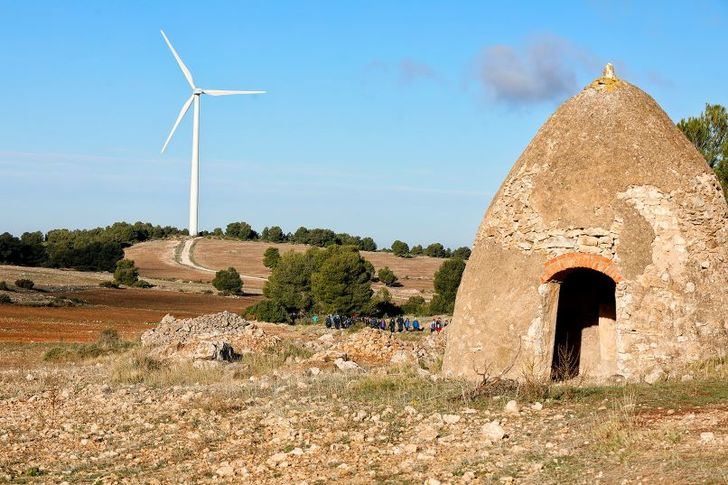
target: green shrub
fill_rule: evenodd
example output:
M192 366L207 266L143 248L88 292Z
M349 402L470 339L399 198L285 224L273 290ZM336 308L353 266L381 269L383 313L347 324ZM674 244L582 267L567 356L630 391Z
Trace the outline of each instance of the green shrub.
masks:
M274 242L284 242L287 238L281 227L277 226L270 227L265 227L262 232L260 238L265 241Z
M435 274L434 283L436 294L433 298L430 304L430 312L433 314L443 313L448 314L452 314L456 296L466 264L465 261L459 258L453 258L445 261Z
M452 251L452 257L455 258L459 258L464 260L468 260L471 254L471 249L467 247L460 247Z
M119 284L114 281L103 281L99 283L100 288L101 287L114 289L118 289L120 288Z
M140 288L144 289L149 288L153 288L151 287L155 286L145 280L138 279L132 286L136 288Z
M400 240L396 240L392 243L391 248L392 252L397 256L403 257L408 256L410 251L408 244Z
M352 246L331 246L315 255L319 263L316 270L311 276L311 291L317 306L322 311L328 313L337 313L348 315L365 311L372 297L371 276L363 259L356 248Z
M8 286L6 281L0 281L0 291L12 291L10 287Z
M319 250L313 249L304 253L288 252L283 255L264 286L264 295L268 298L283 306L287 312L310 310L313 304L313 297L311 293L311 276L316 266L314 254Z
M258 239L258 235L247 222L235 222L227 225L225 233L226 236L243 240L254 240Z
M385 266L379 270L377 274L380 281L389 287L395 286L398 282L398 278L395 274L389 267Z
M274 247L270 247L265 250L263 262L264 266L270 269L274 269L277 265L280 259L280 251Z
M450 250L445 248L441 243L432 243L424 249L424 254L431 257L444 258L450 256Z
M33 289L35 285L33 281L29 279L19 279L15 281L15 285L20 288L24 289L31 290Z
M239 274L235 268L230 267L226 270L221 270L216 273L215 277L212 281L212 285L218 290L222 292L227 292L236 294L241 292L243 284Z
M415 295L409 298L406 303L402 305L402 311L406 314L419 316L424 315L428 312L428 306L425 299L421 296Z
M138 280L139 272L135 265L133 260L124 259L117 261L114 273L114 280L118 283L128 286L134 285Z
M386 315L389 316L400 315L402 311L392 300L391 293L385 288L380 288L370 301L366 310L367 313L373 316L381 317Z
M374 240L370 237L364 237L359 241L358 248L362 251L375 251L377 250L377 246Z
M5 294L0 294L0 305L5 304L11 304L13 303L12 300L9 295Z
M290 317L284 306L270 299L266 299L248 308L244 311L243 316L247 318L274 323L282 323L290 321Z

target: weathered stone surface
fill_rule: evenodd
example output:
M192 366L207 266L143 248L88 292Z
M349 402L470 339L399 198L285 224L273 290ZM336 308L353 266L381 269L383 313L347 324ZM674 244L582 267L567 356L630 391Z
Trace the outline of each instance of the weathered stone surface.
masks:
M520 407L517 402L518 401L513 400L509 400L506 404L504 408L504 411L509 414L517 415L520 411Z
M612 309L582 336L587 363L582 361L579 371L601 377L621 376L629 380L652 379L656 370L722 354L728 346L728 208L716 177L701 156L653 99L636 87L615 77L598 79L564 104L542 127L516 163L488 208L480 227L460 286L443 365L443 374L478 379L482 373L520 377L526 367L547 375L553 363L555 331L561 284L570 272L579 267L605 275L616 284ZM556 260L557 271L544 271Z
M348 360L344 360L343 358L339 358L334 361L334 365L340 370L346 372L355 372L361 370L361 367L355 362Z
M481 430L484 437L490 441L493 442L499 441L505 437L505 432L501 425L500 425L498 421L492 421L483 425Z

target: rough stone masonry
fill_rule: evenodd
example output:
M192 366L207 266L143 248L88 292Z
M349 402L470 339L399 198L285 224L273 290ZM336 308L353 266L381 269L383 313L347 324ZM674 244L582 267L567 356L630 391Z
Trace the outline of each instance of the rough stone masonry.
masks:
M632 380L658 376L677 365L726 353L728 346L728 210L719 183L702 157L649 94L615 76L610 66L603 75L561 106L541 128L515 164L484 216L459 291L443 366L444 375L477 378L482 374L504 374L515 377L527 371L559 377L557 366L567 368L567 377L583 373L599 377L621 376Z

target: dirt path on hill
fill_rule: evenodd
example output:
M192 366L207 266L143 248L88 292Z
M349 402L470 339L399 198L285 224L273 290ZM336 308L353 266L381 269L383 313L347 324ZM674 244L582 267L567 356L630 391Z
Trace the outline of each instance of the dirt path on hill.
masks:
M196 242L203 238L197 237L195 238L189 238L179 243L183 245L180 253L179 260L175 262L181 265L200 271L210 273L216 273L217 270L211 269L200 265L194 262L192 255L194 246ZM267 278L250 275L239 274L243 280L244 279L260 281L267 281Z
M191 251L193 246L200 238L190 238L180 242L183 246L180 252L178 263L196 270L204 272L215 273L215 270L201 266L195 263L192 259L191 255Z

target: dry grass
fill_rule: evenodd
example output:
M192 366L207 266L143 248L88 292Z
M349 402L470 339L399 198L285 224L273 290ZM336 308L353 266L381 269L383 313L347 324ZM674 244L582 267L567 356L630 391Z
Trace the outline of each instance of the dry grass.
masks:
M101 332L97 338L96 342L84 344L58 345L51 348L44 353L43 360L53 362L77 362L123 352L137 345L136 342L121 340L117 331L110 328Z
M189 363L164 363L151 357L147 349L137 348L125 354L111 364L110 373L111 377L114 382L125 384L135 384L142 383L155 387L169 387L177 385L206 385L218 383L226 379L229 373L222 366L212 367L197 367Z
M614 451L626 447L636 441L637 437L636 424L637 426L636 411L636 395L628 389L625 389L622 396L615 401L607 418L601 417L599 422L596 422L592 432L596 445L606 451Z
M291 364L311 356L311 351L290 341L284 341L280 344L269 348L262 352L244 353L238 361L228 364L222 364L215 362L173 362L161 361L150 356L148 349L140 348L126 354L112 363L111 376L114 381L120 383L143 383L156 387L166 387L176 385L204 385L225 383L230 384L254 377L270 375L287 364Z

